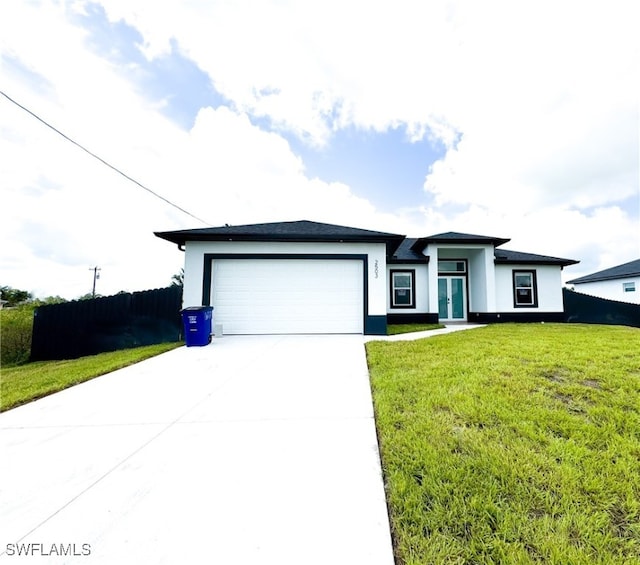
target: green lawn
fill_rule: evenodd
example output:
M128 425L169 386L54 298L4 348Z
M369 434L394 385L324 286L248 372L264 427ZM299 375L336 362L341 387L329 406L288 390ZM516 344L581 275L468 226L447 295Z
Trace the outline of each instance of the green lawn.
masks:
M0 379L0 411L4 411L14 407L104 374L157 355L183 345L179 342L175 342L129 349L90 356L72 360L35 362L14 367L2 368L2 373Z
M387 335L395 335L405 333L410 333L414 332L427 331L444 328L445 326L441 324L395 324L387 326Z
M552 324L501 324L410 342L371 342L366 345L392 529L398 565L456 564L636 564L640 563L640 330L626 327Z

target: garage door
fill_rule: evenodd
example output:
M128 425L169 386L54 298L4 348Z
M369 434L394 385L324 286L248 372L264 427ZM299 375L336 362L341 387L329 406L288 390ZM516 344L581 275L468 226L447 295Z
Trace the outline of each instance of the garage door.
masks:
M212 273L212 303L214 307L214 323L222 323L224 334L316 333L363 333L363 265L361 260L245 259L213 260Z

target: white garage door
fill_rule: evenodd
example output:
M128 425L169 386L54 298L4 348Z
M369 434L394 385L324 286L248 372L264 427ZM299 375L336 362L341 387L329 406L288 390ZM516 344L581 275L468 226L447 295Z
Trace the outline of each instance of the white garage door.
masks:
M212 303L214 307L214 323L221 323L225 334L329 333L363 333L363 265L361 260L245 259L213 260L212 293Z

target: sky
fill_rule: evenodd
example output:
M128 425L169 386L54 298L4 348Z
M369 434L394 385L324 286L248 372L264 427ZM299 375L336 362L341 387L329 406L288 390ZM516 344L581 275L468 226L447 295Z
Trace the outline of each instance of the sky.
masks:
M640 258L639 117L640 53L634 1L540 0L534 4L508 0L367 0L189 0L158 2L143 0L21 0L0 3L0 285L31 291L36 297L77 298L92 291L94 266L100 269L95 291L103 295L168 286L183 264L184 254L152 232L279 221L311 220L419 237L454 231L512 239L503 248L580 260L562 272L566 280ZM133 182L73 144L69 138L139 183ZM65 135L66 139L27 112L25 108Z

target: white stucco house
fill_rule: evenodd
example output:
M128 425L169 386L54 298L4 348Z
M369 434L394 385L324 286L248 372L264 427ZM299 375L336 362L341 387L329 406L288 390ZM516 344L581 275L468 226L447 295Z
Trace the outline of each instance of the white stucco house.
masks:
M156 236L176 244L185 254L183 306L213 306L215 323L223 325L225 334L311 333L344 333L385 334L387 323L436 322L560 321L564 319L561 272L564 267L578 262L573 260L499 249L508 239L451 232L420 238L407 238L402 235L307 221L297 221L162 232L156 232Z
M574 291L606 299L635 304L640 304L640 259L619 265L588 275L568 281L566 283L574 286Z

